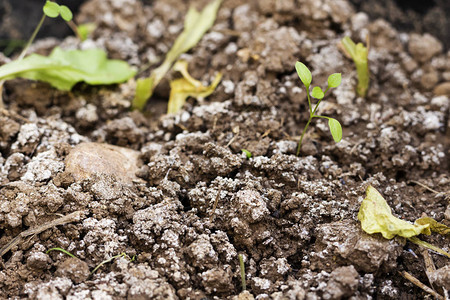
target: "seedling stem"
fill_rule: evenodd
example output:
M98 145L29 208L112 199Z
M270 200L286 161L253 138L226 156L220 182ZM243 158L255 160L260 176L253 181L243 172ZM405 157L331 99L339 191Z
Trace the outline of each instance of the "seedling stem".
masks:
M246 289L245 269L245 267L244 262L242 254L240 254L238 255L240 266L240 270L242 285L242 290L245 291Z

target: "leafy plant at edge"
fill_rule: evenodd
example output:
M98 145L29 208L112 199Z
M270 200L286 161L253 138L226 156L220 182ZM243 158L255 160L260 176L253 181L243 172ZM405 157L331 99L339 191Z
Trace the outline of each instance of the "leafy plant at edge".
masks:
M317 86L312 89L311 96L310 93L310 87L312 80L312 75L309 69L302 63L297 61L295 67L299 77L306 89L310 117L303 131L298 144L297 151L297 157L300 153L303 139L307 129L311 122L313 118L323 118L328 119L328 125L331 133L335 142L339 142L342 138L342 128L340 123L335 119L327 116L315 115L319 105L324 97L327 91L331 88L335 88L339 86L341 82L341 73L335 73L331 74L328 78L328 86L324 92L320 87ZM319 100L313 109L310 96Z
M183 32L178 36L169 52L167 54L162 64L157 68L152 71L150 76L146 78L137 79L136 93L132 103L132 108L137 109L142 111L148 100L152 95L155 88L170 69L179 56L194 47L206 32L211 28L215 21L217 12L222 1L223 0L215 0L210 3L199 13L195 8L190 7L186 16L185 19Z
M19 77L47 82L54 87L61 90L69 90L78 82L83 81L91 85L102 84L110 84L123 82L134 76L136 71L129 66L126 62L118 60L108 60L105 52L99 49L77 50L64 51L57 47L52 52L48 57L43 56L36 54L32 54L24 58L25 54L35 38L46 16L53 18L60 16L68 22L72 20L73 15L69 8L63 5L59 5L55 2L47 1L43 8L44 15L36 28L27 44L17 59L0 67L0 81L12 79ZM0 108L4 105L0 100Z

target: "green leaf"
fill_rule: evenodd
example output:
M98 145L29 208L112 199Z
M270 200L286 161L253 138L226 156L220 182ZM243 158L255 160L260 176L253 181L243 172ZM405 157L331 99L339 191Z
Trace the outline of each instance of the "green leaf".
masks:
M118 60L108 60L105 52L99 49L79 50L75 50L63 51L57 46L48 57L33 54L21 60L17 60L4 65L0 67L0 80L6 80L20 77L47 82L57 89L64 90L69 90L77 83L83 81L91 85L110 84L123 82L134 76L136 71L129 66L126 62Z
M153 84L150 86L151 90L147 92L149 96L146 100L147 101L151 96L155 87L156 87L178 58L182 54L186 52L196 45L207 31L211 28L215 21L218 10L222 0L215 0L211 2L200 12L191 7L189 9L185 19L183 32L178 36L169 52L167 54L163 63L151 73L150 77L152 77ZM133 101L140 101L136 97ZM140 106L144 108L145 104ZM133 107L137 107L137 105L133 105Z
M68 22L72 20L73 16L72 12L71 11L68 7L64 5L60 5L60 10L59 12L61 16L64 20Z
M341 83L341 73L332 73L328 78L328 87L330 88L334 88L338 87Z
M370 234L377 233L381 233L385 239L391 239L396 235L408 238L418 235L429 230L429 224L421 225L415 225L400 219L392 215L391 210L385 199L382 196L374 187L369 186L366 191L366 196L361 205L358 215L358 220L360 220L362 228L365 232Z
M331 133L335 142L337 143L341 141L342 137L342 128L340 122L333 118L328 118L328 125Z
M59 16L60 12L60 7L57 3L49 1L46 1L45 5L43 7L43 11L45 15L51 18L55 18Z
M212 94L219 83L222 77L222 76L219 72L213 81L210 86L203 86L201 82L191 77L188 72L187 68L188 66L186 61L180 61L175 64L174 68L182 74L183 78L172 80L170 83L171 90L168 105L168 109L167 113L177 113L182 107L185 103L188 97L193 97L200 100Z
M312 76L310 70L302 63L297 61L295 65L295 67L299 77L304 85L308 88L310 85L312 81Z
M317 99L323 99L324 95L324 93L320 87L314 87L311 93L311 96Z

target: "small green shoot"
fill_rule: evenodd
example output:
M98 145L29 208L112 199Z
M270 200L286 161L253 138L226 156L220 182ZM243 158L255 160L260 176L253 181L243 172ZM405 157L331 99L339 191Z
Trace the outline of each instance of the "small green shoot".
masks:
M96 24L94 23L85 23L77 26L77 30L81 41L85 41L91 34L96 28Z
M26 53L33 42L37 34L42 26L46 16L52 18L56 18L60 16L67 22L72 21L73 15L71 11L68 7L64 5L60 5L54 2L46 1L43 7L43 15L40 21L35 29L32 34L25 47L19 56L18 60L23 59Z
M353 60L355 64L357 72L358 80L358 84L356 89L357 93L360 97L365 97L367 93L369 85L370 77L368 65L368 47L366 47L361 43L355 44L349 36L343 38L341 42L343 46L345 51Z
M105 264L110 262L114 260L115 259L122 257L129 257L124 251L123 253L116 255L108 259L103 261L99 264L91 271L91 275L93 274L101 267ZM133 258L130 258L130 261L133 261L134 259L134 255Z
M240 266L240 271L242 286L242 291L245 291L246 289L246 284L245 271L245 267L243 258L242 254L240 254L238 255Z
M245 154L248 159L250 159L252 157L252 153L249 151L245 149L241 149L241 151Z
M326 116L316 115L316 112L320 103L324 97L327 91L331 88L335 88L339 86L341 82L341 74L337 73L331 74L328 78L328 86L324 92L320 87L317 86L313 88L311 93L311 95L309 91L312 80L312 75L309 69L304 64L300 62L296 62L295 67L299 77L306 89L307 93L307 97L310 117L303 131L298 144L297 151L297 157L300 153L303 139L307 129L313 118L323 118L328 119L328 125L333 138L336 143L342 139L342 128L340 124L336 119ZM319 100L313 109L310 96Z
M52 248L46 251L46 255L47 254L52 251L59 251L64 253L68 255L73 258L75 258L77 257L68 251L64 249L57 247L56 248Z
M143 110L148 100L151 96L155 88L170 69L179 56L189 50L197 44L206 32L211 28L215 21L218 9L222 1L223 0L215 0L210 3L200 12L192 7L190 7L186 16L185 19L183 32L178 36L169 52L167 54L163 63L157 68L152 71L150 77L139 79L137 81L136 93L132 103L133 109Z

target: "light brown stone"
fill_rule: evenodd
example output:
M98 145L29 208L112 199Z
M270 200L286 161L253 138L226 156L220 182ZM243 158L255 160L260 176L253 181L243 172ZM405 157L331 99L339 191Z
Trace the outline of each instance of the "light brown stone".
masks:
M137 178L135 174L138 169L137 164L139 152L131 149L100 143L81 143L72 149L65 161L66 166L65 171L71 174L76 181L80 181L86 179L91 178L95 175L99 176L106 175L111 175L115 176L117 180L123 183L130 183Z
M442 43L436 39L436 38L429 34L420 35L418 34L411 34L410 39L408 45L408 49L410 53L416 61L423 63L429 60L434 56L441 52L443 48Z
M433 91L434 95L438 96L447 95L445 96L450 96L450 82L443 82L445 83L441 83L436 86Z
M438 82L439 80L439 75L435 70L431 70L423 75L421 78L421 84L424 88L429 90L433 89Z

